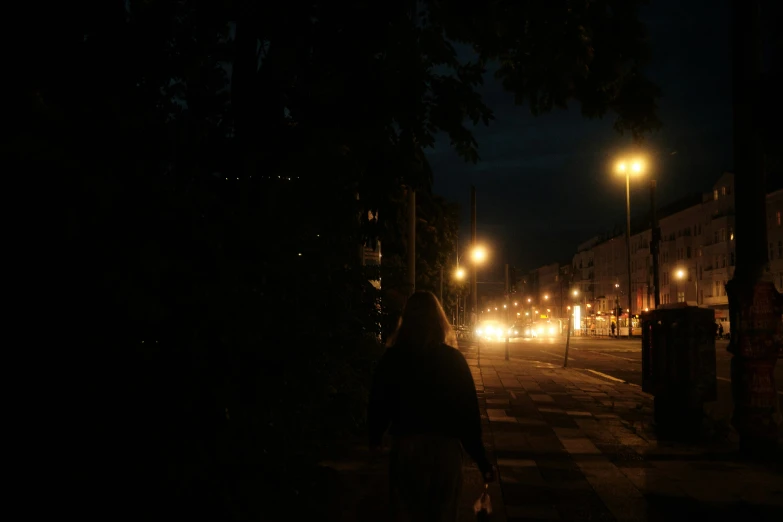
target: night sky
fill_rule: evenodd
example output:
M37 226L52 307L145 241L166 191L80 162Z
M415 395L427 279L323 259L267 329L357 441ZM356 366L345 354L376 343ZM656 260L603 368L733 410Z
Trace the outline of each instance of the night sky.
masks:
M470 185L477 186L478 240L490 247L496 267L506 262L525 270L549 263L571 260L578 244L625 222L625 182L611 171L614 158L633 143L613 130L614 114L609 114L602 120L583 119L577 105L537 117L531 116L527 106L516 106L489 70L481 93L497 118L489 125L474 128L481 159L477 165L466 164L449 148L448 139L441 139L429 155L435 178L435 192L461 205L460 243L466 245L470 239L469 217ZM653 60L647 70L664 92L659 104L664 128L646 140L643 149L653 162L643 180L631 184L631 211L634 216L649 212L649 178L657 179L659 204L665 204L692 192L706 191L723 171L732 171L731 108L730 5L728 0L653 0L642 12L652 46Z

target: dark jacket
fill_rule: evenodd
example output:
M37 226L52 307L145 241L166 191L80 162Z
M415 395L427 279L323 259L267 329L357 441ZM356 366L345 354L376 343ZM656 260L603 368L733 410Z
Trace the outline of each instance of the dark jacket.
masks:
M482 439L481 421L475 385L468 365L463 355L454 348L443 344L426 349L397 345L388 349L379 362L373 381L368 411L369 439L371 447L378 446L387 428L392 436L438 434L459 439L466 451L483 472L491 471L491 467L486 457Z

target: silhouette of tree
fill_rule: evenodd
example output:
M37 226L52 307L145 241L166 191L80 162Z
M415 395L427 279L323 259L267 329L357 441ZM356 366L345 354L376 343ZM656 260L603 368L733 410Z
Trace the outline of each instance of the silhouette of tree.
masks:
M125 475L140 499L127 509L179 518L265 519L275 494L282 506L306 495L315 507L320 491L302 471L323 445L360 429L374 343L361 341L378 318L375 293L355 266L359 246L376 232L391 260L405 253L403 183L419 189L418 285L438 293L440 266L451 266L457 222L454 207L431 194L432 174L423 151L443 132L466 162L480 159L470 126L489 123L493 115L476 91L488 67L496 67L509 93L539 114L574 98L589 118L617 112L617 128L638 134L655 126L655 89L638 71L647 53L633 2L520 2L421 1L421 14L411 20L408 5L372 2L130 1L96 3L77 17L83 39L73 53L65 52L65 24L48 24L30 38L52 54L21 81L24 91L11 111L17 133L3 148L14 164L51 175L50 218L44 227L62 247L62 261L42 267L56 285L46 290L60 313L57 330L66 342L81 339L83 368L100 368L79 379L89 383L96 410L119 417L101 441L120 434L129 442L110 447L113 469L93 475L96 489L106 484L106 473ZM451 41L469 43L477 52L471 62L460 61ZM380 211L380 222L368 229L361 218L369 210ZM449 304L453 294L451 282L443 288Z

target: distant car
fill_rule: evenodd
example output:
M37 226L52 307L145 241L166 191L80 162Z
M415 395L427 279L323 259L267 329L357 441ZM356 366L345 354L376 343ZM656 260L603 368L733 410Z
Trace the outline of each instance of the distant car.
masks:
M522 325L513 324L507 331L508 338L517 338L524 337L525 327Z
M499 321L484 321L478 325L475 332L477 337L486 340L500 340L505 338L507 330Z
M550 322L538 322L533 325L532 332L532 336L536 338L551 338L558 337L560 334L559 327L558 323Z

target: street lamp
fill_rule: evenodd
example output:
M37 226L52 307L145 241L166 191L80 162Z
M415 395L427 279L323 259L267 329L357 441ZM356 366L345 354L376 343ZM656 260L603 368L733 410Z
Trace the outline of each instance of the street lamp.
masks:
M679 281L680 281L684 280L685 276L685 271L682 269L678 269L675 273L675 280L678 282L675 284L675 288L677 296L677 302L681 302L679 300ZM685 296L683 296L683 301L685 301Z
M472 250L471 255L472 260L476 263L481 263L487 259L487 253L485 248L481 246L477 246Z
M476 291L476 275L477 265L485 261L488 256L486 248L479 245L471 249L469 253L469 257L472 262L470 275L472 280L471 282L469 295L472 294L471 312L474 316L478 311ZM465 270L460 267L460 261L461 257L458 257L455 273L455 278L461 281L465 279L468 275ZM465 296L465 315L467 315L468 305L467 300L467 296ZM472 321L472 316L465 321Z
M631 297L632 289L630 231L630 178L631 174L638 175L642 173L644 167L643 162L639 159L633 159L631 160L620 160L617 164L616 170L620 175L625 175L626 181L626 235L627 257L628 287L627 291L628 309L632 308ZM628 315L628 336L631 337L631 313L629 310Z

